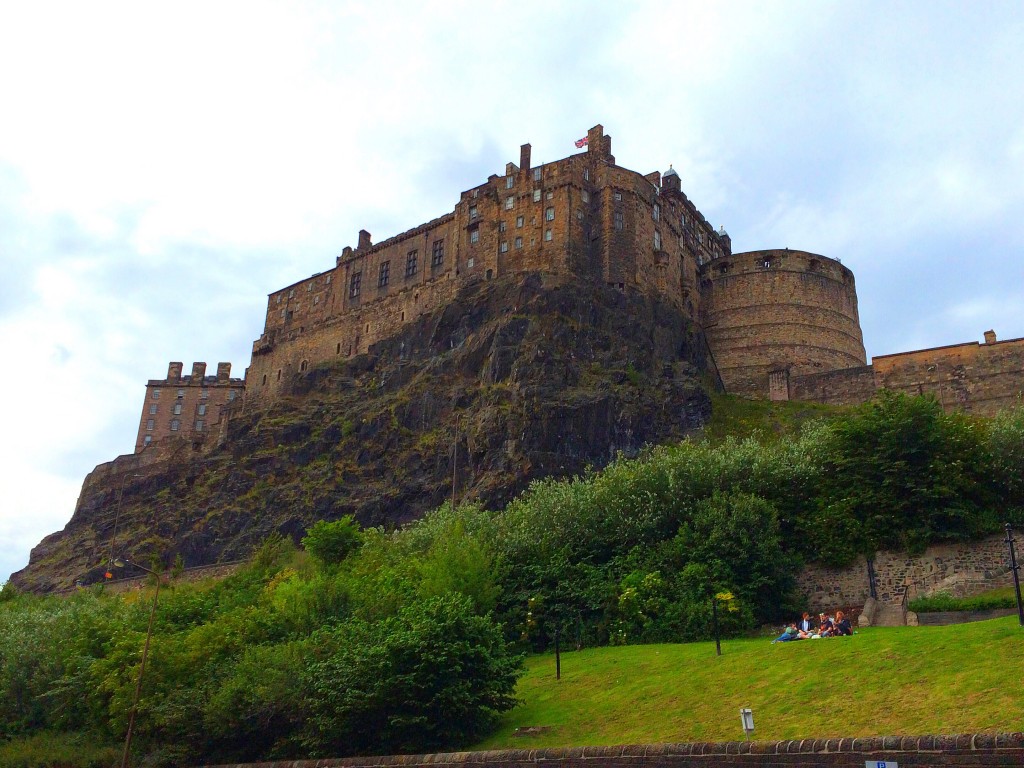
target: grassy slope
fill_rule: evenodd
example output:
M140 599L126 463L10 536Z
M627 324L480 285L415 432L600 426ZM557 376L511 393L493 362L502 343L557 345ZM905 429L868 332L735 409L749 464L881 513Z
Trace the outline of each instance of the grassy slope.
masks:
M869 628L850 638L775 644L763 639L725 641L722 658L716 657L713 643L589 649L562 655L562 680L555 681L553 655L530 658L518 691L523 703L504 718L498 733L474 748L485 749L698 741L740 740L739 707L753 707L757 740L842 736L1013 731L1024 730L1024 634L1015 617L952 627ZM516 727L551 726L549 731L529 736L513 736Z
M753 400L734 395L711 393L712 407L712 418L705 427L704 434L715 443L730 436L740 439L753 436L769 440L798 433L803 423L811 420L830 417L845 410L841 407L808 402Z

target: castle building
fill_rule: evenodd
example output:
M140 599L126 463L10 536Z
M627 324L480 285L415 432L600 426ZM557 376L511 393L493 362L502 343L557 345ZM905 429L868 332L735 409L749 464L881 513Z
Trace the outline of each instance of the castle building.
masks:
M461 194L452 211L377 244L365 230L359 232L356 247L345 247L331 268L269 294L264 330L255 342L245 380L231 379L220 363L217 377L204 377L205 366L197 363L191 377L181 377L181 363L172 363L166 380L149 381L136 450L173 435L202 439L221 418L221 410L244 391L246 404L263 408L288 391L292 378L323 362L362 354L420 316L447 306L465 283L515 273L540 272L551 278L582 278L599 281L617 290L642 292L671 302L703 332L726 392L755 397L814 400L842 404L865 401L881 386L917 393L933 392L948 406L990 412L1013 401L1024 386L1024 340L1013 340L980 352L974 344L946 348L940 365L933 350L886 356L867 364L860 325L853 272L834 258L784 248L733 254L730 236L721 227L717 232L684 193L675 170L642 174L615 164L610 138L599 124L587 133L587 150L548 164L531 165L531 144L521 145L519 162Z
M245 380L230 377L231 363L218 363L216 376L206 376L206 362L194 362L191 375L182 375L182 362L170 362L166 379L148 381L135 449L136 454L153 443L171 438L198 443L204 443L210 434L215 434L220 425L223 410L244 395Z

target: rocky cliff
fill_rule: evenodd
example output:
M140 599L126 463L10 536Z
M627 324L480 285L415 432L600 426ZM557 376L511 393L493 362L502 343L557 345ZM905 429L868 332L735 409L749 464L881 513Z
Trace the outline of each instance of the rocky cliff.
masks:
M97 468L86 480L74 516L63 531L49 536L33 550L29 566L11 578L18 587L44 592L102 580L111 551L143 563L154 556L168 565L180 554L187 567L244 557L274 530L298 538L313 521L353 514L364 525L395 525L422 514L456 495L497 509L538 477L571 475L602 466L618 454L635 455L644 445L676 440L700 428L711 412L705 386L713 385L703 340L680 312L652 297L623 293L602 285L537 274L521 274L468 284L444 310L423 316L364 355L309 370L290 381L288 394L267 411L240 410L232 415L219 445L201 451L182 445L120 458Z

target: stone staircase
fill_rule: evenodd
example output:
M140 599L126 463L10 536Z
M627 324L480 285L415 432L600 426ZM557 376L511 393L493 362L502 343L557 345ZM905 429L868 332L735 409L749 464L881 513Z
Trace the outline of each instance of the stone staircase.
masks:
M911 625L909 626L918 626L917 615L910 611L905 610L902 603L892 603L882 602L869 597L858 619L858 625L862 627L866 626L887 627Z

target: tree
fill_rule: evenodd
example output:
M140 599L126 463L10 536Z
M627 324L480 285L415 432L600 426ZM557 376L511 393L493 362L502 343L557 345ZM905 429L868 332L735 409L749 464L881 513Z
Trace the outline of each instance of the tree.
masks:
M915 397L883 390L876 399L829 423L831 438L825 442L816 534L820 539L822 557L833 562L848 562L857 554L871 555L878 549L903 549L917 553L934 541L972 538L995 529L986 474L990 461L982 426L961 413L946 414L933 396ZM835 531L843 531L843 539L836 536Z
M350 514L331 522L321 520L313 525L302 540L302 545L311 556L324 566L336 565L362 544L362 534L358 524Z

